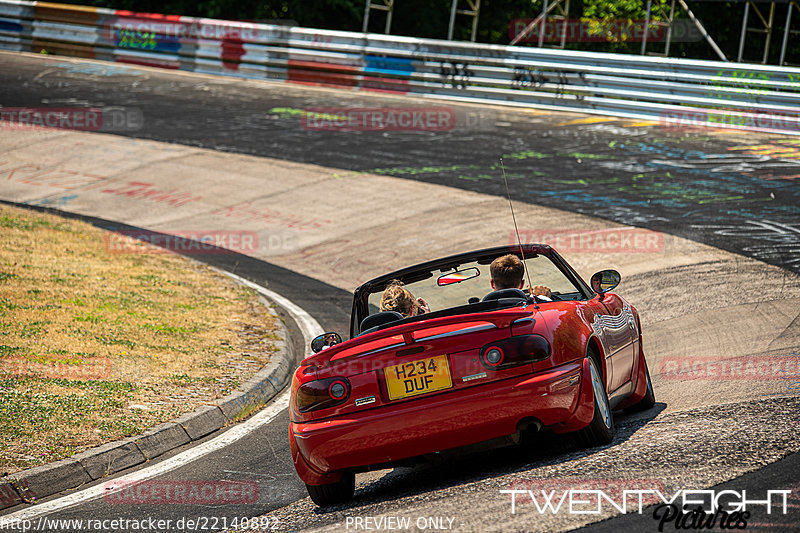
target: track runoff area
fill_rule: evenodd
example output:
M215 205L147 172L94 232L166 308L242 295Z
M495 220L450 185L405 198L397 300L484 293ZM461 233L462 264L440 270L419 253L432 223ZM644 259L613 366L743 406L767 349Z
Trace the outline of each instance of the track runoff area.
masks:
M617 437L610 447L582 450L560 440L547 441L533 454L516 449L488 451L421 468L374 472L358 476L356 498L350 505L319 512L293 474L286 438L286 410L234 442L151 478L166 485L221 480L257 484L257 500L222 505L218 502L156 502L116 505L101 498L79 501L56 498L23 511L31 519L111 520L116 518L172 520L168 529L177 531L191 520L216 517L218 529L366 530L553 531L608 524L625 490L642 493L642 515L630 500L627 511L645 522L612 526L633 531L659 530L652 508L659 496L704 500L706 507L729 486L724 502L748 501L747 529L773 530L797 524L797 484L781 476L799 448L797 394L790 371L800 343L796 317L800 295L796 264L798 146L794 137L687 130L602 117L451 105L401 97L219 78L60 58L2 54L0 98L6 107L91 107L133 118L127 123L112 119L97 131L0 129L2 199L49 207L162 234L240 232L257 236L226 256L195 254L196 258L242 273L304 309L324 330L346 331L352 289L365 280L393 269L451 253L512 242L512 225L497 160L503 156L523 241L550 241L585 277L602 268L617 268L624 278L617 291L639 308L658 406L638 416L617 415ZM356 108L395 119L396 130L338 128L322 118ZM683 516L664 521L663 527L693 526L699 519ZM559 508L542 509L541 490L564 502ZM257 518L244 526L236 517Z

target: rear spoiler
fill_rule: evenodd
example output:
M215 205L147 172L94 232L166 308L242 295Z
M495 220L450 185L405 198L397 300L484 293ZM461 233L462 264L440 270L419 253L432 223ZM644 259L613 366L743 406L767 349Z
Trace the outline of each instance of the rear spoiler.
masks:
M421 320L386 328L354 338L314 354L303 360L303 364L313 364L317 366L325 366L330 360L335 359L339 360L395 345L411 345L417 342L413 335L416 331L448 326L461 323L490 323L499 329L510 327L513 322L522 318L528 318L535 312L531 309L525 307L502 310Z

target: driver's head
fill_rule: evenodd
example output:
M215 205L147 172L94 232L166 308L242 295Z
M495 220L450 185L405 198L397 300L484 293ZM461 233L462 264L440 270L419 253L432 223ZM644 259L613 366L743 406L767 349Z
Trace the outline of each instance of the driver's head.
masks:
M523 286L524 264L516 255L508 254L497 258L490 264L491 284L493 290L498 290L510 288L516 288L521 289Z
M602 288L601 284L602 280L602 273L598 272L593 275L590 282L593 290L598 294L602 292Z

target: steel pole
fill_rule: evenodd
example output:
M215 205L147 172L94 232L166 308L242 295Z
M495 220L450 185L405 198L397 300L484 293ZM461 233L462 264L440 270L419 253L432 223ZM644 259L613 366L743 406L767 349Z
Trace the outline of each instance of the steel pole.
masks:
M669 56L669 52L671 43L672 35L672 29L674 21L675 0L672 0L670 13L669 20L669 25L667 30L665 50L665 56Z
M457 8L458 0L453 0L452 3L449 23L448 30L448 34L447 39L452 40L453 38L454 26Z
M769 21L767 25L767 33L765 47L762 62L762 64L766 64L768 57L769 49L771 41L772 32L774 19L775 6L775 2L772 2L771 5L769 17Z
M476 38L478 19L480 11L480 1L482 0L477 0L472 7L474 12L473 19L471 39L472 42L475 42Z
M569 20L568 18L569 14L569 8L570 4L569 0L566 0L566 5L564 9L564 21L562 25L562 34L560 46L563 50L565 47L566 38Z
M385 34L390 34L391 20L392 22L393 6L394 0L388 0L387 5L388 3L388 11L386 23L385 28Z
M362 32L366 33L368 29L370 6L371 0L366 0L365 12L364 15L362 28Z
M641 55L645 55L649 26L651 11L651 0L648 0L647 2L645 23L644 32L642 39L641 51Z
M740 37L740 41L737 62L741 62L742 60L745 40L747 28L747 24L749 13L749 9L750 3L746 1L745 6L744 13L741 32Z
M682 9L686 12L690 19L700 31L702 35L722 61L728 61L725 55L711 37L700 21L696 17L684 0L678 0L679 3Z
M787 46L789 31L791 23L791 18L793 3L789 1L788 7L784 34L782 44L779 62L781 66L784 64L785 54Z
M541 25L539 37L538 42L538 47L542 47L543 43L548 7L548 0L544 0Z

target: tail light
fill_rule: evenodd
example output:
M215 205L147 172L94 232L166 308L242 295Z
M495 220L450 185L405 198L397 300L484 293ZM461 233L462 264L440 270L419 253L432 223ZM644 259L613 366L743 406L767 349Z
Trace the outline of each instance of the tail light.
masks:
M336 406L346 402L350 395L351 388L348 379L338 377L336 378L329 378L312 381L299 386L296 393L296 405L299 412L303 413Z
M480 349L480 360L485 367L491 370L501 370L547 359L551 353L550 343L543 337L536 334L515 336L486 345Z
M493 368L499 367L503 362L505 354L499 347L495 346L491 346L484 352L483 357L486 364Z

